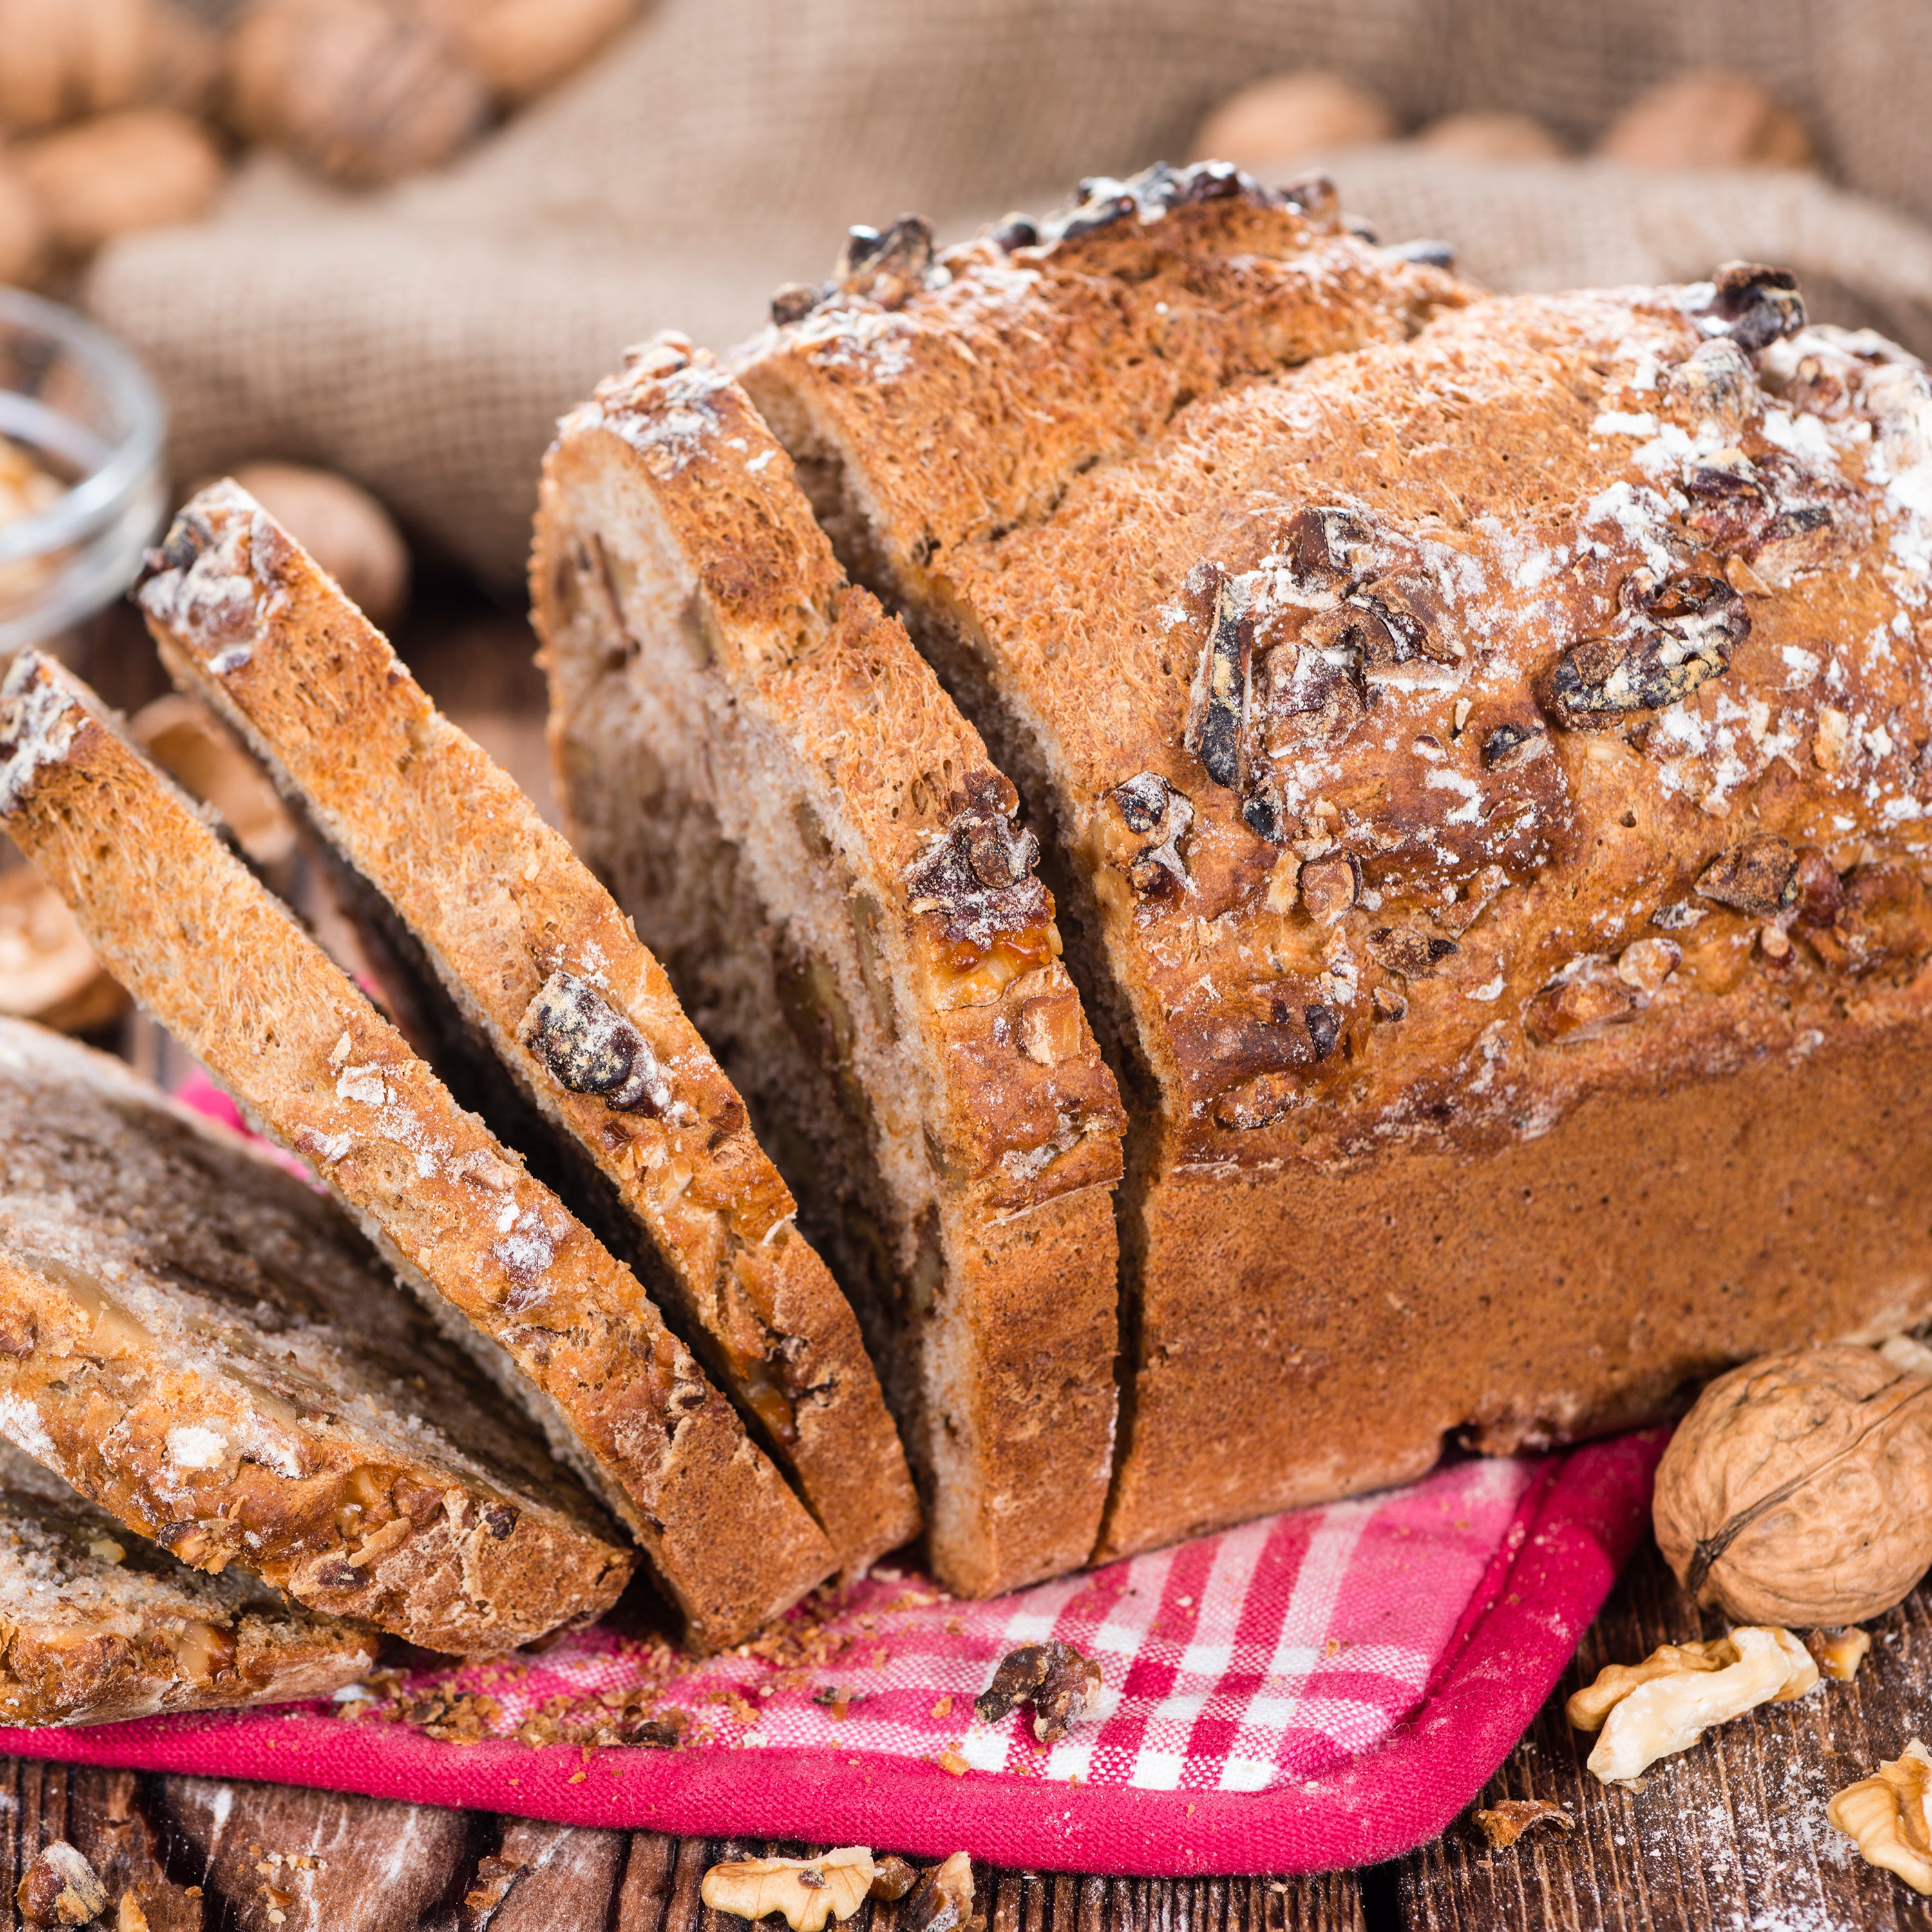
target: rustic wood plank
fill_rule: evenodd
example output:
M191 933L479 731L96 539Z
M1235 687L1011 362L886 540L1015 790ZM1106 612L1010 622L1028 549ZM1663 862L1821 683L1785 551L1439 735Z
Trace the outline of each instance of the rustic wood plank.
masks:
M454 1910L482 1852L473 1843L479 1825L494 1844L494 1822L466 1814L342 1794L260 1784L172 1777L153 1779L154 1802L200 1864L200 1881L210 1903L211 1922L245 1932L333 1932L352 1925L362 1932L416 1932L416 1928L454 1926ZM75 1770L76 1783L101 1775Z
M1685 1600L1654 1546L1647 1544L1619 1583L1552 1698L1479 1802L1506 1797L1553 1798L1570 1810L1576 1827L1567 1838L1544 1826L1508 1850L1490 1850L1466 1821L1402 1863L1398 1890L1401 1924L1417 1931L1635 1932L1652 1927L1786 1928L1798 1932L1928 1932L1932 1904L1862 1861L1823 1815L1828 1798L1932 1725L1932 1599L1924 1588L1873 1627L1873 1651L1852 1684L1828 1683L1802 1700L1750 1712L1678 1756L1658 1763L1637 1792L1602 1787L1583 1766L1592 1739L1571 1731L1562 1717L1562 1700L1610 1661L1634 1661L1659 1643L1720 1634L1723 1620L1699 1615Z
M52 1838L65 1836L95 1863L110 1892L110 1927L123 1894L133 1896L153 1932L542 1932L566 1927L608 1932L746 1932L742 1921L704 1908L698 1890L708 1866L722 1857L803 1853L800 1844L671 1838L655 1833L595 1830L286 1787L0 1759L0 1932L17 1932L12 1893L24 1865ZM976 1868L976 1887L992 1932L1371 1932L1355 1876L1166 1881ZM865 1906L845 1932L894 1932L897 1909Z

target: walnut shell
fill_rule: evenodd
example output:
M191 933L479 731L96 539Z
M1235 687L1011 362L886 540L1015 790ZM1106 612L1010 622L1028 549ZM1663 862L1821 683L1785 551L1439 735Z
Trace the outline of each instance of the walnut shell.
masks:
M284 147L312 169L341 180L374 184L432 168L446 160L479 130L488 114L489 99L482 82L447 34L432 20L394 10L380 0L258 0L239 22L230 43L228 82L230 116L244 137Z
M427 0L425 10L442 25L479 74L500 98L514 104L544 93L586 63L631 22L638 10L638 0Z
M9 158L0 154L0 284L28 282L42 264L46 242L46 221L38 200Z
M1631 101L1606 130L1598 148L1601 154L1632 165L1658 168L1768 167L1802 170L1816 166L1816 146L1805 123L1760 82L1741 75L1722 73L1686 74L1660 83Z
M1659 1547L1689 1594L1742 1622L1789 1627L1850 1624L1880 1614L1902 1600L1932 1561L1932 1378L1897 1368L1870 1348L1843 1344L1762 1358L1721 1376L1707 1388L1676 1433L1659 1468L1652 1512Z
M12 865L0 872L0 1014L32 1019L58 1030L82 1034L95 1032L116 1020L127 1006L127 994L101 969L70 908L34 873L10 851Z
M154 107L129 110L98 117L22 144L18 152L20 170L40 202L57 244L73 254L85 254L120 233L193 220L206 211L222 185L226 167L220 152L199 122L171 110Z
M1394 114L1384 100L1335 74L1312 71L1288 74L1262 80L1239 91L1208 115L1195 139L1194 152L1201 158L1225 160L1247 168L1285 162L1335 148L1389 140L1396 132Z
M66 119L128 106L138 98L148 72L154 27L152 0L0 0L0 124L20 133L39 129Z
M1474 160L1534 161L1566 158L1568 150L1556 134L1532 116L1507 110L1453 113L1426 126L1414 136L1419 144L1435 152Z
M377 627L386 628L400 615L407 602L410 573L410 555L404 539L385 506L358 484L328 470L278 461L259 460L237 469L234 478L289 531Z

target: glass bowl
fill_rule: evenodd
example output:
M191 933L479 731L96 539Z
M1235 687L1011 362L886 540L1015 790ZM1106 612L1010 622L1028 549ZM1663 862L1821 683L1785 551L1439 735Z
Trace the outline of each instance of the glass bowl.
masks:
M34 643L57 647L62 637L121 596L131 582L167 506L163 464L165 410L148 376L130 352L74 311L22 291L0 286L0 658Z

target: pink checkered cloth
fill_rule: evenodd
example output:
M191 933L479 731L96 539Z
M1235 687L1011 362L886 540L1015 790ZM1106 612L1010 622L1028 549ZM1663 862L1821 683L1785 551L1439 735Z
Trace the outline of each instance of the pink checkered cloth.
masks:
M805 1605L764 1640L703 1662L680 1658L663 1641L596 1627L532 1654L412 1672L368 1698L50 1730L0 1730L0 1753L300 1784L601 1826L866 1845L930 1856L959 1851L1009 1866L1146 1875L1300 1872L1376 1862L1441 1832L1504 1759L1549 1693L1643 1527L1663 1434L1652 1431L1549 1457L1460 1462L1402 1490L1276 1516L986 1603L955 1601L920 1576L884 1565L838 1600ZM1104 1688L1074 1730L1051 1747L1034 1741L1028 1706L993 1726L976 1721L972 1702L1014 1646L1057 1637L1100 1663ZM178 1097L245 1132L232 1100L197 1073ZM675 1748L611 1742L640 1719L682 1728ZM470 1742L426 1732L481 1732Z
M694 1664L669 1658L663 1645L592 1628L534 1656L417 1672L386 1691L379 1710L434 1712L452 1696L480 1694L494 1706L482 1742L440 1742L353 1702L165 1718L52 1732L0 1730L0 1752L292 1783L600 1826L866 1844L935 1857L960 1850L1010 1866L1161 1875L1305 1871L1380 1861L1443 1829L1507 1754L1555 1682L1642 1527L1660 1436L1630 1436L1555 1457L1460 1462L1402 1490L1278 1516L986 1603L953 1602L916 1575L876 1572L812 1630L812 1663L785 1642ZM974 1720L971 1702L1011 1647L1060 1637L1100 1662L1105 1686L1088 1716L1051 1748L1034 1743L1026 1708L990 1726ZM516 1734L560 1702L574 1712L649 1684L653 1715L686 1714L679 1748L525 1743Z

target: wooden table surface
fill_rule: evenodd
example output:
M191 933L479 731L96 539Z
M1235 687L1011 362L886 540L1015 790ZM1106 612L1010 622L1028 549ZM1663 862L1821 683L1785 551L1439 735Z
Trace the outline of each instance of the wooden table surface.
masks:
M1543 1827L1510 1850L1490 1850L1466 1822L1406 1858L1364 1871L1295 1878L1162 1882L978 1870L990 1932L1839 1932L1839 1928L1932 1928L1932 1904L1858 1860L1823 1817L1828 1797L1932 1726L1932 1598L1922 1590L1875 1627L1873 1651L1857 1681L1749 1714L1653 1771L1641 1792L1604 1790L1582 1768L1588 1747L1562 1720L1562 1699L1608 1661L1634 1661L1660 1642L1716 1634L1722 1626L1690 1610L1652 1546L1644 1546L1591 1630L1570 1672L1484 1796L1556 1798L1576 1821L1568 1835ZM11 1901L22 1866L50 1838L65 1836L92 1858L108 1884L116 1932L740 1932L700 1904L698 1885L708 1864L752 1846L557 1826L278 1787L0 1760L0 1932L19 1924ZM422 599L398 646L452 713L552 810L542 748L542 692L522 620L470 595ZM84 666L111 701L131 710L166 686L139 628L124 622L97 639ZM868 1906L850 1932L873 1932ZM892 1932L890 1907L878 1910L879 1932Z
M1844 1932L1932 1928L1932 1904L1857 1858L1823 1816L1826 1799L1932 1720L1932 1600L1923 1590L1874 1628L1874 1648L1857 1680L1748 1714L1653 1770L1641 1792L1601 1788L1582 1767L1588 1744L1562 1721L1561 1699L1606 1661L1634 1660L1660 1642L1716 1632L1689 1610L1652 1547L1632 1563L1550 1702L1484 1795L1556 1798L1576 1820L1568 1835L1545 1826L1508 1850L1490 1850L1465 1821L1408 1858L1365 1871L1292 1878L1153 1881L975 1869L990 1932ZM0 1760L0 1932L17 1925L10 1904L22 1865L50 1838L64 1836L94 1861L115 1901L104 1923L124 1932L742 1932L698 1902L702 1873L716 1858L801 1848L575 1828L287 1788ZM892 1910L865 1907L850 1932L891 1932ZM117 1923L118 1900L131 1892L140 1912Z

